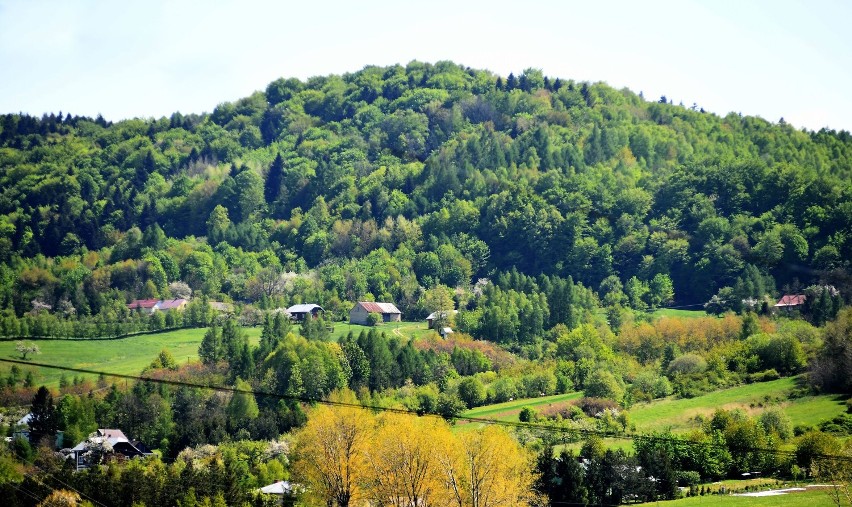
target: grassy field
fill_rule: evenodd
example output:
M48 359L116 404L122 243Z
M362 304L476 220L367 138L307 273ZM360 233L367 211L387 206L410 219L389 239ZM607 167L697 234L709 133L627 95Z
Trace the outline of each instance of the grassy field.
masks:
M498 404L494 404L475 408L462 413L462 416L492 419L496 420L517 422L520 411L525 407L535 408L539 409L548 405L579 399L583 394L579 392L525 399L520 399Z
M659 309L650 313L656 317L670 317L693 318L705 317L709 315L705 311L701 310L666 309Z
M428 329L425 321L404 321L397 323L383 323L375 328L380 332L384 332L390 336L397 336L401 338L417 340L426 335L435 332ZM367 326L336 322L334 325L334 329L331 334L330 341L338 341L340 337L344 337L351 331L356 338L362 330L369 332L373 327Z
M629 409L630 422L635 425L637 434L669 430L676 432L685 432L698 428L697 416L710 417L717 408L740 409L751 415L756 415L773 406L780 407L790 418L793 425L815 425L843 413L846 409L843 397L831 395L809 396L788 400L789 394L797 388L797 378L786 378L773 381L739 386L688 399L669 398L635 405ZM464 416L517 422L521 408L528 407L540 409L547 405L579 399L584 395L580 392L566 394L517 400L509 402L484 406L463 412ZM612 441L613 447L632 444L619 440Z
M775 496L749 497L726 495L712 495L691 497L677 500L656 502L654 504L660 507L823 507L827 507L835 505L826 490L811 488L806 491Z
M207 329L195 328L136 336L113 340L40 340L36 342L42 353L29 357L34 362L69 367L88 369L123 374L139 374L163 348L168 349L179 364L198 358L198 347ZM62 370L33 368L37 385L58 386L60 378L63 374ZM20 359L20 355L15 351L15 341L1 341L0 346L0 358ZM251 343L256 344L260 334L260 328L244 328ZM0 363L0 375L5 375L12 366L7 363ZM74 373L65 373L70 378L74 377Z
M683 432L697 427L695 416L710 416L718 408L732 409L739 408L752 415L757 414L772 406L778 406L790 417L794 426L800 424L814 425L844 412L845 407L842 399L832 395L810 396L789 400L787 395L796 388L797 379L786 378L773 381L745 385L713 392L705 395L689 399L680 399L670 398L633 406L629 412L631 421L640 433L663 430L669 428L675 432Z

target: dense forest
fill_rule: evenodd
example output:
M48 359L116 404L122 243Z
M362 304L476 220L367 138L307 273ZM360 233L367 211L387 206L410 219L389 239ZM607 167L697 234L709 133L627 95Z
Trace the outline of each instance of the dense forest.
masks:
M472 282L510 271L571 281L594 291L601 300L639 309L668 304L703 304L716 294L733 306L822 282L850 295L849 261L852 257L852 137L845 131L800 132L789 125L731 113L724 117L598 84L548 78L532 68L507 79L447 62L432 64L413 62L406 66L370 67L349 75L275 80L262 92L216 107L212 114L112 122L57 113L38 118L11 114L0 119L0 306L18 316L49 305L54 311L86 316L119 309L136 297L169 297L169 282L184 281L198 295L253 303L273 297L318 302L343 313L344 302L372 298L396 302L407 316L418 316L420 289L440 285L470 289Z
M359 420L350 430L360 437L350 461L362 490L321 492L327 505L347 505L352 498L386 501L389 486L380 481L399 465L389 443L401 432L417 433L410 452L429 452L432 471L452 476L459 459L492 459L489 448L514 453L502 475L525 480L507 489L512 505L554 502L610 504L677 497L678 489L751 471L788 477L816 473L813 458L840 451L839 437L852 434L852 414L797 428L776 408L753 414L719 409L687 435L660 434L634 440L634 453L604 448L598 437L631 434L630 406L669 396L694 397L726 387L809 373L794 396L820 392L852 393L850 344L852 283L852 136L847 132L797 130L782 121L713 113L597 84L549 77L532 68L504 77L447 62L406 64L336 76L277 80L249 97L218 105L212 113L113 122L65 114L0 116L0 336L7 338L105 338L180 327L205 327L197 361L179 365L166 349L142 372L149 381L128 385L63 376L57 391L38 389L31 369L11 366L0 380L0 405L53 414L40 430L78 442L99 427L120 428L157 450L160 457L140 463L109 463L75 474L61 458L18 438L0 454L0 489L21 506L32 504L20 487L40 498L69 484L89 499L113 505L265 504L253 489L285 475L320 485L305 464L321 453L345 420ZM574 436L518 435L514 441L500 431L450 432L442 420L382 414L358 417L310 402L327 398L453 419L466 409L493 403L583 391L572 404L522 412L521 421L544 423ZM355 301L393 301L411 321L435 312L439 323L453 324L455 335L409 338L377 325L330 340L329 322L345 319ZM145 315L127 304L141 298L191 298L186 309ZM437 480L428 494L405 500L465 504L474 490L444 490ZM320 303L326 314L298 326L278 310L297 303ZM805 294L802 308L782 315L771 309L782 294ZM669 307L707 310L696 318L656 317L649 311ZM553 445L582 444L583 467L572 452L554 453ZM40 472L15 476L16 462L27 462ZM247 338L246 326L261 327L257 345ZM209 302L227 302L234 312L222 315ZM20 341L22 361L39 346ZM225 394L199 386L234 386Z

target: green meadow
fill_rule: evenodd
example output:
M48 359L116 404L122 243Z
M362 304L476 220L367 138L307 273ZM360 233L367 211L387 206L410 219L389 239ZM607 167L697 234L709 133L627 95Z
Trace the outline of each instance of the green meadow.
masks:
M655 317L671 317L694 318L705 317L709 315L704 310L701 310L668 309L664 308L662 309L658 309L650 313Z
M408 340L412 339L417 340L429 334L434 333L434 331L427 328L426 320L422 321L409 321L382 323L374 328L379 332L384 332L390 337L396 336ZM329 340L336 342L350 332L356 337L363 331L369 332L374 327L344 322L336 322L332 324L333 328Z
M697 496L676 500L654 502L654 505L661 507L824 507L835 506L827 490L813 488L803 492L794 492L781 495L756 497L752 496L717 495ZM792 487L790 484L782 487Z
M28 361L58 366L84 369L128 375L138 374L149 364L161 350L168 349L179 364L198 359L198 347L207 329L201 328L193 328L142 335L110 340L34 340L42 353L28 356ZM74 377L76 373L53 369L22 366L23 371L34 371L36 385L58 386L61 376L66 375L69 379ZM21 356L15 349L15 341L0 341L0 359L11 359L20 360ZM257 343L261 328L244 328L252 343ZM0 374L5 375L10 369L12 364L0 362ZM92 375L80 375L84 377L95 377Z
M798 378L785 378L772 381L744 385L717 391L693 398L669 398L635 405L629 409L630 422L636 425L637 432L643 433L670 429L675 432L683 432L698 427L697 417L710 417L717 408L732 409L740 409L751 415L758 414L770 407L779 407L789 416L793 425L814 425L831 418L845 411L844 399L833 395L805 396L791 399L789 395L797 389Z
M805 425L814 426L845 412L844 398L833 395L790 397L797 389L798 378L786 378L773 381L744 385L717 391L693 398L669 398L634 405L628 410L629 420L636 428L637 434L670 430L677 433L683 433L699 427L699 418L711 417L716 408L739 409L753 416L771 407L779 407L789 416L793 425ZM571 393L537 398L521 399L509 402L478 407L461 414L467 416L517 422L520 411L525 407L540 409L551 404L568 402L583 397L581 392Z

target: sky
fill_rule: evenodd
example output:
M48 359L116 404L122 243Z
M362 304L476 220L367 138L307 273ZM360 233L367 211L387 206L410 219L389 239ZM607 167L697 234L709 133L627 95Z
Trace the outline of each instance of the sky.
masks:
M781 118L798 128L852 130L852 31L846 26L852 18L852 2L766 0L526 1L479 0L381 1L196 1L0 0L0 113L22 112L37 115L52 111L89 116L103 115L108 120L170 116L173 112L192 113L211 112L217 104L245 97L280 77L307 77L357 71L367 65L386 65L447 60L504 76L535 67L552 77L597 82L642 93L648 101L664 96L723 116L730 112L759 116L775 123Z

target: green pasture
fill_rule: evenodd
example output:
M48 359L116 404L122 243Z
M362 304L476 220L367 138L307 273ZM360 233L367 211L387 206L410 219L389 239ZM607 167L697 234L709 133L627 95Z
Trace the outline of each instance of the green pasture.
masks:
M705 317L709 315L703 310L666 309L664 308L655 310L651 314L655 317L670 317L693 318Z
M786 378L773 381L744 385L717 391L698 397L686 399L672 397L634 405L628 411L630 422L635 425L636 432L640 434L670 430L676 433L683 433L698 428L697 416L710 417L717 408L740 409L754 417L770 407L778 407L789 416L793 425L804 425L815 426L846 411L844 398L833 395L806 396L790 399L790 394L797 389L798 378ZM483 406L464 412L462 416L517 422L520 411L526 406L539 410L550 404L566 402L582 398L583 392L526 399L519 399L504 403ZM630 446L630 442L617 439L611 443L613 447ZM479 425L461 423L460 426L476 427Z
M29 356L28 360L39 363L131 375L140 373L155 357L164 348L170 351L179 364L198 359L198 347L207 329L201 328L194 328L134 336L111 340L34 340L42 353ZM76 375L72 372L64 372L60 370L22 366L22 370L34 372L36 385L57 386L63 373L70 379ZM15 349L15 341L0 341L0 359L6 358L19 360L21 357ZM261 328L244 328L252 343L257 344ZM11 368L11 364L0 362L0 375L5 376Z
M427 328L426 320L423 321L409 321L382 323L374 328L379 332L384 332L390 337L396 336L402 338L406 341L411 339L417 340L431 333L435 332ZM346 336L351 331L356 338L363 331L369 332L374 327L344 322L335 322L329 340L336 342L341 338Z
M826 489L810 488L803 492L796 492L774 496L750 497L727 495L711 495L690 497L677 500L654 502L655 506L664 507L824 507L835 505ZM791 484L776 487L782 488L795 487ZM777 486L767 486L760 489L773 489Z
M462 416L469 417L483 418L504 421L518 422L518 417L521 410L525 407L540 409L546 406L558 403L562 403L581 398L583 394L580 392L569 393L535 398L520 399L502 403L483 406L466 411L461 414Z
M710 417L717 408L732 409L739 408L750 414L755 415L773 406L780 407L791 419L793 425L815 425L823 421L834 417L845 411L844 399L831 395L807 396L799 398L789 399L789 394L797 388L797 378L786 378L773 381L744 385L717 391L689 399L668 398L635 405L629 409L630 420L636 427L637 432L644 433L669 429L675 432L683 432L697 428L696 416Z

